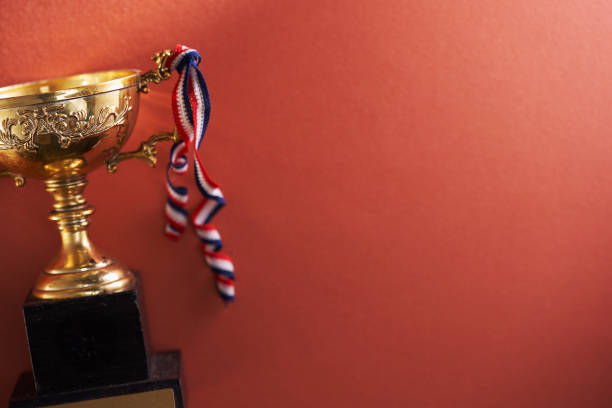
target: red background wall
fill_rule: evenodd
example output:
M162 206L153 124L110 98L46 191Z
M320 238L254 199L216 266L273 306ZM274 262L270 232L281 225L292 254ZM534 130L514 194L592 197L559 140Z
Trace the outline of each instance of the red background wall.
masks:
M124 164L114 177L101 170L91 175L88 197L98 208L90 231L98 244L142 272L151 340L155 349L182 348L190 407L362 407L383 406L448 407L608 407L612 398L612 295L612 6L603 1L335 1L281 2L268 0L228 1L70 2L52 0L44 2L2 2L0 62L1 85L74 73L124 67L150 68L148 56L179 41L201 50L213 102L212 122L202 151L209 170L222 185L229 204L216 220L237 266L237 302L226 308L218 299L191 234L175 245L162 237L163 166L153 171L140 162ZM0 184L2 239L0 246L1 279L0 400L6 401L19 371L29 367L20 306L36 274L55 252L59 241L53 225L45 219L51 200L35 180L19 191L8 180ZM168 82L142 99L141 116L130 146L152 132L171 128Z

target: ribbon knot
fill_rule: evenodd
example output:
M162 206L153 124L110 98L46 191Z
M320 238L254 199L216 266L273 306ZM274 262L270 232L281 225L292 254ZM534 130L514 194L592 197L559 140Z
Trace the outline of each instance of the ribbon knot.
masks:
M214 274L218 292L225 301L233 301L235 296L234 283L235 277L233 264L229 256L221 252L223 246L219 232L211 222L216 213L226 204L220 186L210 178L204 167L198 153L210 118L210 98L204 78L198 67L201 61L201 56L197 51L178 44L175 51L167 61L166 66L170 71L176 70L179 77L172 94L172 107L176 129L182 140L173 145L170 152L170 159L166 173L166 188L167 194L165 235L176 241L185 229L189 220L194 225L196 232L202 243L201 247L206 262ZM186 208L188 200L188 188L184 186L176 186L171 182L170 174L183 175L188 172L188 152L193 150L195 183L202 196L202 200L190 217Z

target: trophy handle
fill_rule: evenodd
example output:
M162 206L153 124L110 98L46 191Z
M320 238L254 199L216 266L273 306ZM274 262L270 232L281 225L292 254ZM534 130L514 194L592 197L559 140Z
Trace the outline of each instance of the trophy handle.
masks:
M167 140L169 141L176 142L180 140L176 128L175 128L173 132L162 132L154 134L145 141L142 141L138 149L130 152L119 152L106 161L107 167L107 171L114 174L117 170L117 166L119 162L129 159L139 159L144 161L152 167L155 167L157 163L156 150L155 146L158 142Z
M8 170L0 170L0 177L7 177L12 178L14 182L17 187L21 187L25 185L26 180L24 176L21 175Z
M148 139L142 142L137 150L129 152L118 152L107 160L107 171L114 174L117 170L117 164L122 161L133 158L143 160L152 167L156 167L157 159L155 146L158 142L168 140L177 143L180 139L175 128L173 132L162 132L154 134ZM171 72L166 66L166 60L174 53L170 50L165 50L152 55L151 60L158 66L141 74L140 81L138 85L138 91L144 93L149 93L149 86L150 81L156 84L171 77Z
M144 93L149 93L148 83L152 82L156 84L160 83L163 80L169 79L171 75L170 70L166 67L166 63L167 59L174 53L170 50L165 50L160 52L159 52L152 56L150 60L154 61L157 66L157 68L147 71L141 75L140 82L138 86L138 91Z

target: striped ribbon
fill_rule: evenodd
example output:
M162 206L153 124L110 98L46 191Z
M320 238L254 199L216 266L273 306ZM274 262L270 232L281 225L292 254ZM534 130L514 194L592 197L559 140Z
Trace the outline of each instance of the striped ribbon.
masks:
M172 185L169 174L184 175L188 170L188 150L193 149L196 184L203 198L201 202L191 214L191 221L201 242L201 246L206 262L214 274L219 295L226 301L233 301L235 296L234 283L235 277L233 264L229 256L221 252L222 244L220 234L211 222L216 213L226 204L219 185L211 179L204 167L198 153L210 118L210 98L204 78L198 67L202 59L197 51L178 44L173 54L167 61L166 66L170 71L177 70L179 77L172 94L172 107L176 129L182 140L172 146L166 174L166 185L167 195L165 235L176 241L188 224L189 214L186 208L188 200L188 187Z

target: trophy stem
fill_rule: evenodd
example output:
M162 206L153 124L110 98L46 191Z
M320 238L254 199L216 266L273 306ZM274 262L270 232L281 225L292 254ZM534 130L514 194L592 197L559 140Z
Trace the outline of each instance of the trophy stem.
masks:
M134 288L135 280L133 275L124 265L103 253L92 244L88 236L87 229L89 222L89 216L94 213L94 208L87 204L82 192L88 183L84 175L69 178L46 180L46 189L54 198L53 210L50 214L49 219L56 222L61 236L61 249L55 260L38 277L32 291L33 296L40 299L58 299L71 298L126 291Z

